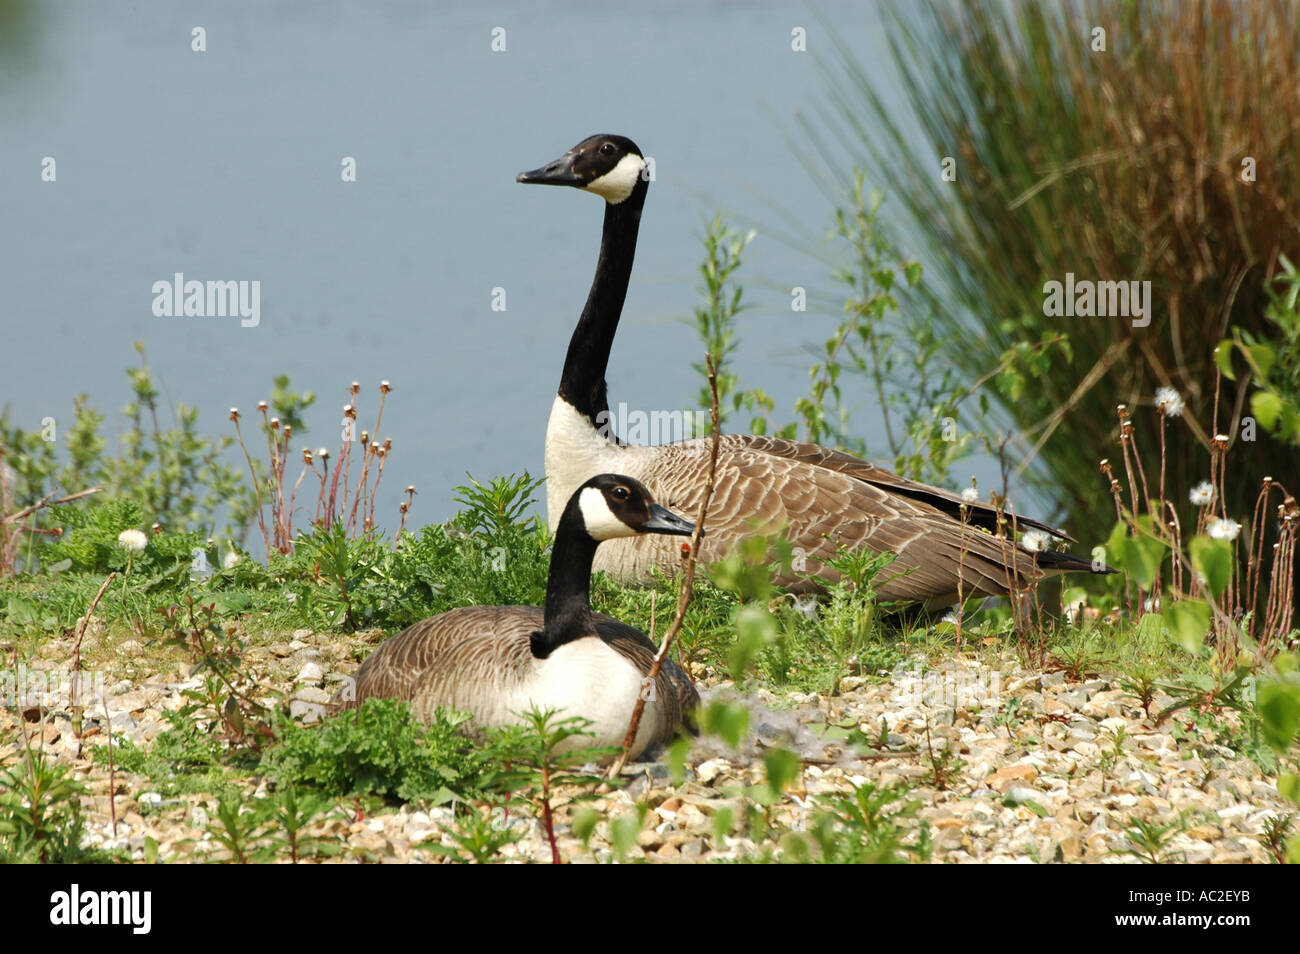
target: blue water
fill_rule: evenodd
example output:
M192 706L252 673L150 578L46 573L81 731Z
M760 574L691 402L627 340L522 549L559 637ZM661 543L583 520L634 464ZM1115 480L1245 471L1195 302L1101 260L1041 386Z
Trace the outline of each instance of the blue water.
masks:
M833 330L839 312L792 314L789 288L802 284L815 296L833 292L826 264L780 240L796 231L824 235L832 210L789 144L796 112L815 113L826 97L817 66L833 52L811 8L787 3L603 4L505 4L17 3L0 1L0 280L4 291L0 402L32 430L46 415L70 424L73 396L85 391L119 429L134 341L142 341L169 400L199 408L201 430L225 434L231 405L250 415L277 373L320 395L300 444L336 447L349 382L361 382L361 426L370 426L379 380L393 382L380 436L394 439L377 516L392 528L402 487L417 485L416 525L454 512L451 491L465 477L542 470L542 436L567 342L593 272L603 209L594 195L516 185L514 174L550 160L590 133L628 134L656 161L633 279L609 375L611 400L644 409L687 407L700 385L690 366L702 351L689 319L697 299L698 234L715 211L759 233L742 272L748 299L735 366L744 384L768 389L783 421L806 386L809 355ZM237 318L155 317L153 284L179 272L188 279L260 281L260 324L243 328ZM862 3L827 3L819 8L888 85L878 14ZM872 446L884 450L879 415L864 388L855 421ZM791 29L808 30L808 52L791 51ZM343 158L356 158L357 182L340 181ZM191 50L193 28L206 30L206 53ZM46 156L57 161L57 181L40 179ZM491 50L494 27L505 28L505 52ZM494 288L505 289L506 311L491 309Z

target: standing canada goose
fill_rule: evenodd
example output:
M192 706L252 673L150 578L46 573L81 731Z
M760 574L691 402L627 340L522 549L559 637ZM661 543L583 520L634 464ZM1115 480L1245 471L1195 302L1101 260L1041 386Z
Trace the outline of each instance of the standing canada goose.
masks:
M838 576L822 563L842 546L894 553L897 558L876 580L880 599L943 606L974 595L1006 595L1049 572L1109 569L1051 549L1037 552L983 531L997 528L997 510L942 489L905 479L848 454L806 443L766 436L726 435L721 438L714 494L709 508L708 539L702 543L700 556L706 563L722 557L742 537L756 532L785 534L813 576L832 581ZM588 138L548 165L517 175L518 182L570 186L594 193L606 202L601 246L595 276L569 347L547 430L545 454L548 518L554 528L570 494L593 472L620 472L639 479L668 507L695 513L705 488L709 461L708 438L651 446L626 446L611 431L605 375L632 268L641 214L649 184L643 155L631 140L614 134ZM648 582L655 567L671 572L680 562L676 547L656 536L614 541L599 552L595 566L624 581ZM1016 523L1071 540L1065 533L1034 520L1019 517ZM781 580L795 590L817 588L800 577L788 576Z
M437 709L469 711L479 726L496 727L515 723L532 707L590 719L593 724L563 744L569 748L620 746L658 647L634 627L590 610L589 591L593 557L602 541L645 534L691 535L695 525L657 504L641 482L621 475L604 474L587 479L570 497L555 534L544 608L525 606L465 606L415 624L383 644L363 662L353 681L332 700L335 708L353 708L369 696L410 700L415 716L429 722ZM694 686L680 668L666 660L649 695L630 758L670 740L699 700Z

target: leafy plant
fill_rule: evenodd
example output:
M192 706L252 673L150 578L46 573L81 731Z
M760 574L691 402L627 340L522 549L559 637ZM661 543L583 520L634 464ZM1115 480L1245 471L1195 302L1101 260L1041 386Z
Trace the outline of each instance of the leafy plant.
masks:
M69 776L68 767L53 763L41 748L32 748L27 742L16 763L0 769L0 860L9 863L71 863L97 859L80 847L85 818L79 801L85 787Z
M469 717L463 714L444 713L427 725L415 721L406 702L374 698L365 700L360 709L339 713L315 727L303 727L282 719L276 727L277 743L262 755L261 771L282 783L309 787L331 797L372 794L404 801L419 800L439 804L489 791L504 769L498 748L480 746L461 731Z

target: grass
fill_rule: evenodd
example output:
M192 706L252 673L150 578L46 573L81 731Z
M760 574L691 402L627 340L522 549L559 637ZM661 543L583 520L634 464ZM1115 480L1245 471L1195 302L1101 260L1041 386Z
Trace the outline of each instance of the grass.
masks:
M796 130L799 147L835 204L850 205L859 170L896 191L898 235L920 235L930 264L930 278L903 325L933 320L939 364L970 382L1005 366L986 398L1013 437L1012 470L1037 478L1080 527L1106 506L1105 492L1089 479L1096 449L1110 441L1110 413L1115 404L1146 405L1159 385L1171 386L1185 397L1187 427L1166 448L1173 496L1181 500L1204 475L1200 465L1217 432L1250 446L1228 505L1246 513L1262 477L1272 475L1295 489L1298 397L1295 298L1275 284L1300 257L1300 192L1286 187L1300 170L1300 12L1286 4L1095 0L1073 5L987 0L957 5L933 1L892 6L884 16L890 59L901 80L901 96L884 96L843 32L824 24L838 51L826 67L826 100ZM1044 285L1069 273L1086 279L1151 281L1153 314L1147 328L1118 317L1065 319L1044 314ZM1048 369L1005 363L1019 350L1054 340ZM1231 357L1237 368L1230 395L1216 406L1215 365ZM1160 455L1156 433L1138 433L1138 449L1148 460ZM1222 339L1240 342L1216 356L1213 346ZM1257 365L1248 362L1250 347L1262 348Z

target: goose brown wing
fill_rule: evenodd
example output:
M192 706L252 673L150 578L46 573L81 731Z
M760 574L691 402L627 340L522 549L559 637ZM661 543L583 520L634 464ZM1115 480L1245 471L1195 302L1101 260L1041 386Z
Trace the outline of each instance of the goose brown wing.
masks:
M722 557L743 537L755 532L784 533L807 561L807 573L835 578L820 566L843 546L896 554L894 562L877 578L877 589L882 600L950 601L960 589L966 595L1000 595L1040 574L1029 551L953 517L925 500L903 494L859 476L877 469L850 457L808 445L751 436L728 435L720 443L717 479L700 556L708 562ZM696 513L706 480L708 464L707 440L660 447L639 476L663 505L689 516ZM643 537L628 542L635 547L663 547L662 542ZM797 577L781 581L799 588Z
M522 633L525 647L532 631L542 628L542 608L513 606L501 607L472 606L455 609L416 623L385 642L367 657L353 678L350 691L340 690L331 702L336 709L353 708L369 696L410 700L421 675L459 644L474 637L486 634L507 639Z
M781 438L755 435L735 435L727 437L757 451L810 464L815 467L834 470L899 495L926 503L960 522L965 507L967 523L992 531L997 529L997 510L987 503L964 501L960 495L948 490L901 477L878 466L843 452L811 444ZM1018 527L1039 529L1073 542L1073 538L1060 529L1034 519L1015 515Z

